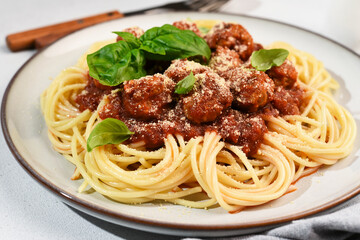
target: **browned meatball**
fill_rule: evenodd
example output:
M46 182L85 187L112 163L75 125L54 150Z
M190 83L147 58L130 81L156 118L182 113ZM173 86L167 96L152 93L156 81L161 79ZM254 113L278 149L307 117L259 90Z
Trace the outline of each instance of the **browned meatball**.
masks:
M229 82L230 89L233 94L234 98L233 103L233 107L237 109L249 112L255 112L260 108L266 105L272 98L274 90L274 84L272 80L263 72L252 69L248 69L240 67L231 71Z
M267 132L267 128L263 119L259 116L253 116L237 111L238 110L229 109L217 119L214 125L217 130L224 140L230 143L242 146L242 149L246 155L255 154L262 141L265 132Z
M234 49L239 55L242 60L247 60L250 56L253 51L254 47L253 38L243 26L239 24L231 23L226 23L222 22L214 26L212 30L204 37L208 44L210 48L215 49L219 46L227 47L230 49Z
M198 123L209 122L215 120L226 108L230 107L233 97L228 87L225 83L225 80L215 73L211 71L206 71L206 72L199 74L194 75L197 80L192 91L187 95L181 99L183 106L184 113L187 118L193 122Z
M125 111L133 117L144 120L158 119L166 108L172 101L172 94L174 90L175 84L172 80L165 76L160 74L156 74L152 76L146 76L139 79L133 80L128 81L124 83L124 90L122 96L122 100L124 107Z
M200 37L202 37L202 33L201 32L195 23L187 20L180 20L182 21L177 21L173 23L173 27L174 26L182 30L190 30L194 32L194 33Z
M285 61L282 65L273 67L266 72L269 76L269 77L273 79L276 86L284 86L285 88L289 88L293 87L293 86L297 80L297 76L298 74L295 67L290 60L286 60Z
M139 37L144 34L144 30L139 27L135 26L134 27L130 27L122 30L122 32L128 32L132 34L137 38L141 38ZM118 36L116 40L118 41L123 40L123 38L119 36Z
M230 48L220 46L218 47L217 47L216 51L212 53L212 56L209 63L209 67L226 80L227 80L228 76L230 70L234 68L239 67L242 62L239 57L239 55L233 50L228 49Z
M164 75L172 79L173 81L177 82L183 79L190 74L191 70L195 76L195 74L203 73L206 71L210 71L210 68L209 68L198 63L193 61L189 61L185 59L181 59L183 60L174 60L167 70L164 73Z
M282 86L277 86L274 92L273 101L272 99L272 104L275 108L279 110L280 114L285 115L296 115L300 114L300 107L303 101L304 93L302 89L295 85L294 87L290 89L286 89Z

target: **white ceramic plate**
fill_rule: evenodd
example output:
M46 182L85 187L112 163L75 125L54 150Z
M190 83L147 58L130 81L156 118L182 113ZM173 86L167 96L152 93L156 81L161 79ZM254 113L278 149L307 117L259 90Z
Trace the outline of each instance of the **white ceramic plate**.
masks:
M205 210L192 209L169 204L126 205L109 200L97 193L85 194L77 194L77 188L81 182L69 180L75 167L53 150L47 137L47 130L40 110L39 97L43 90L49 86L51 81L62 69L74 65L78 59L93 42L116 37L110 32L136 25L146 29L186 18L199 19L216 19L237 22L245 26L256 41L266 45L277 40L285 41L300 49L310 52L324 62L325 66L341 84L341 88L336 94L336 99L353 113L359 123L360 104L360 95L357 91L360 87L360 57L351 51L330 40L313 33L285 24L262 19L231 15L195 13L173 13L151 16L136 16L113 21L76 32L60 40L38 53L21 68L10 82L3 99L1 117L4 134L11 151L22 166L40 183L67 203L90 214L111 222L147 231L187 236L220 236L249 233L266 229L296 219L323 212L351 198L360 192L360 178L359 137L356 141L353 153L333 166L323 168L313 175L297 182L298 190L279 199L259 207L250 208L236 214L230 214L220 208Z

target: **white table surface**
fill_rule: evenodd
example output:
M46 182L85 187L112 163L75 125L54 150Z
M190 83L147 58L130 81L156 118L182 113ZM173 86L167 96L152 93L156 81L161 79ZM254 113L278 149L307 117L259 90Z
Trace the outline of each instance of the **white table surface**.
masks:
M73 209L66 205L59 199L45 189L26 173L11 154L1 134L0 139L0 239L139 239L178 239L178 237L161 235L130 229L102 221ZM103 1L83 0L72 1L68 0L35 0L29 1L17 0L1 1L0 14L0 63L1 75L0 88L1 98L10 80L16 72L36 51L30 50L14 53L7 49L5 38L8 34L63 21L70 20L116 9L123 12L129 11L161 4L170 1L164 0L155 1L137 0L126 1L112 0ZM234 0L222 8L222 11L243 14L277 20L307 29L318 33L336 41L360 53L360 1L354 0L304 0L298 1L276 0Z

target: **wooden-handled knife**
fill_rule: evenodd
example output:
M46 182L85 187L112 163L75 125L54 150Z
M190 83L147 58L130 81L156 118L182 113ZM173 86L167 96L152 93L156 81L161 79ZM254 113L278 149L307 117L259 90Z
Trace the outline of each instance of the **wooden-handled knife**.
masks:
M19 51L27 49L34 49L32 48L40 49L50 44L60 38L80 29L100 23L132 15L153 13L160 9L163 11L165 10L178 11L190 10L202 12L206 11L207 12L216 11L219 7L229 1L227 0L190 0L179 2L166 4L161 6L125 13L121 13L118 11L112 11L74 20L38 28L21 32L11 34L6 37L6 41L8 48L12 51Z

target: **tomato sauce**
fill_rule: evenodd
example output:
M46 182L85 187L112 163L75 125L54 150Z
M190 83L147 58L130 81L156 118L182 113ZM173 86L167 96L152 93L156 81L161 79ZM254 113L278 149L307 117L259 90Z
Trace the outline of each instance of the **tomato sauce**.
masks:
M138 79L127 81L116 87L103 86L89 75L87 85L82 93L78 95L76 101L81 111L88 109L95 111L102 99L105 103L99 111L100 119L115 118L123 121L134 134L128 139L127 143L143 141L148 149L155 149L164 146L164 140L168 134L181 134L186 141L197 136L203 136L206 131L215 131L228 143L242 146L242 150L249 156L256 153L267 131L265 116L275 116L291 114L299 114L304 96L304 92L297 83L297 72L291 61L285 61L280 67L274 67L266 72L256 71L249 63L249 57L253 51L263 47L259 44L253 42L252 38L244 28L235 24L221 24L213 31L208 33L204 38L209 44L212 49L212 57L209 63L203 65L186 59L174 60L168 68L164 71ZM186 94L174 94L175 84L187 76L192 72L197 80L192 90ZM193 25L181 24L182 29L187 27L199 34Z

